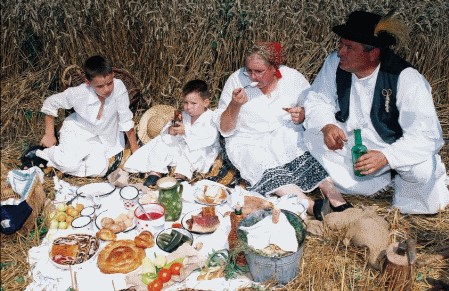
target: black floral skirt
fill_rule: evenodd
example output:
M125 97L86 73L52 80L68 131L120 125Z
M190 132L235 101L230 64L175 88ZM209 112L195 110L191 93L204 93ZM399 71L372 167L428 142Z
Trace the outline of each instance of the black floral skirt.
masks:
M321 181L328 177L328 173L326 171L321 165L309 152L305 152L304 154L296 158L292 161L284 165L269 169L264 172L261 179L253 186L249 186L248 190L257 192L264 195L269 194L281 187L286 185L293 184L298 186L305 193L310 192L316 188Z

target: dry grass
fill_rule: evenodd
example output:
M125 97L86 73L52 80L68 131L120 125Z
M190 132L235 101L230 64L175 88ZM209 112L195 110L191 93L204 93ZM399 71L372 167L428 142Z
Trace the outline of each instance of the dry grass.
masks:
M425 1L366 1L332 1L328 0L302 1L225 0L221 1L204 0L200 2L191 0L143 1L96 0L62 1L2 1L1 8L2 41L1 52L1 161L10 169L17 168L19 155L27 145L36 143L43 132L43 116L38 112L45 97L60 90L60 75L68 64L81 64L87 56L100 52L112 59L117 67L127 69L141 81L143 96L136 114L136 120L150 105L164 103L176 106L182 85L191 78L203 78L209 83L213 92L213 105L217 102L224 83L229 74L241 66L244 50L252 41L271 40L283 42L288 52L288 65L302 71L311 82L327 54L335 48L336 36L329 31L332 26L343 21L349 12L356 9L364 9L384 13L395 7L400 16L412 29L410 42L397 50L425 75L433 89L433 95L445 138L449 138L449 32L448 6L445 0ZM366 267L366 250L344 246L337 234L330 234L325 238L309 237L298 277L283 289L293 290L381 290L384 283L379 273ZM373 198L349 197L350 201L357 205L378 205L380 213L385 215L398 237L410 236L418 239L418 254L431 253L449 243L449 211L432 216L404 216L389 210L391 196ZM26 259L28 249L40 243L38 230L27 236L1 236L1 289L6 290L22 290L29 280L26 276L28 269ZM435 263L417 270L417 290L425 290L430 287L425 278L444 279L449 284L448 261ZM449 146L445 145L441 152L445 165L449 167ZM52 181L47 177L44 187L51 198ZM69 183L82 185L90 180L70 178Z

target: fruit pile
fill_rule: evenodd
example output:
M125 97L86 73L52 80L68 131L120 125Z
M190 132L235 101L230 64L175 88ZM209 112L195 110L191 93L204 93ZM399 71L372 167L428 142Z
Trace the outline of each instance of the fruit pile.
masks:
M170 262L167 262L167 258L162 255L156 255L154 261L147 257L144 258L142 264L142 275L141 279L144 284L147 285L147 290L152 291L159 291L163 289L165 283L169 282L173 276L180 276L183 268L182 262L185 258L180 258Z
M80 216L80 212L84 209L84 205L79 203L74 206L72 205L68 205L64 203L59 203L54 211L50 213L49 218L48 216L49 222L49 229L66 229L71 228L71 223L76 217Z

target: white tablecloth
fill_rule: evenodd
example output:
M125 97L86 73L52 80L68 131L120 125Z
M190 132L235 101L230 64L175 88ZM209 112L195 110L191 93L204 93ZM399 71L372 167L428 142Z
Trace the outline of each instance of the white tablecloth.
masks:
M53 264L48 255L52 240L57 236L62 236L79 231L85 233L95 234L98 230L96 224L92 223L84 228L77 230L50 230L40 246L29 249L30 276L34 280L25 290L57 290L66 291L72 284L69 270L63 270ZM126 288L125 274L103 274L96 265L97 258L93 256L91 260L77 267L72 267L72 274L76 273L78 287L80 291L93 290L112 291ZM229 280L222 278L206 281L197 281L198 271L191 274L186 280L170 287L166 290L176 290L186 288L195 288L205 290L234 290L243 286L250 286L255 283L244 276L237 279ZM228 248L227 237L231 227L229 216L223 218L219 228L212 234L194 235L194 246L198 241L204 244L199 254L206 256L213 250ZM100 213L105 210L126 211L120 199L118 188L111 194L98 199L101 204L96 213ZM191 185L184 182L183 201L183 211L181 217L191 211L202 208L204 206L195 202ZM137 228L128 232L118 234L117 239L133 239L139 232ZM216 211L222 214L228 211L232 211L231 200L224 204L216 207ZM145 250L148 257L154 258L154 254L167 254L156 246ZM171 227L173 222L166 222L166 228ZM108 243L102 242L99 249L104 247ZM206 183L215 183L208 181L202 180Z

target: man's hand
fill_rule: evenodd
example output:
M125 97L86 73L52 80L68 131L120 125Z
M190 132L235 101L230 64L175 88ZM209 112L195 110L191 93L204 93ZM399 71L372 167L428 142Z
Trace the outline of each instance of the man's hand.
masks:
M286 111L291 114L292 122L296 124L299 124L303 122L305 118L305 112L303 107L294 107L292 108L282 108Z
M375 150L369 150L368 152L360 157L355 165L355 169L360 171L362 175L368 175L373 173L377 171L389 163L385 156L381 151Z
M344 132L337 126L333 124L327 124L320 130L323 132L324 138L324 142L329 149L331 150L335 150L342 149L344 145L344 142L348 141L347 140L347 138Z
M42 138L40 142L40 145L48 148L52 146L56 145L57 141L57 140L54 134L48 133L48 134L46 133Z

